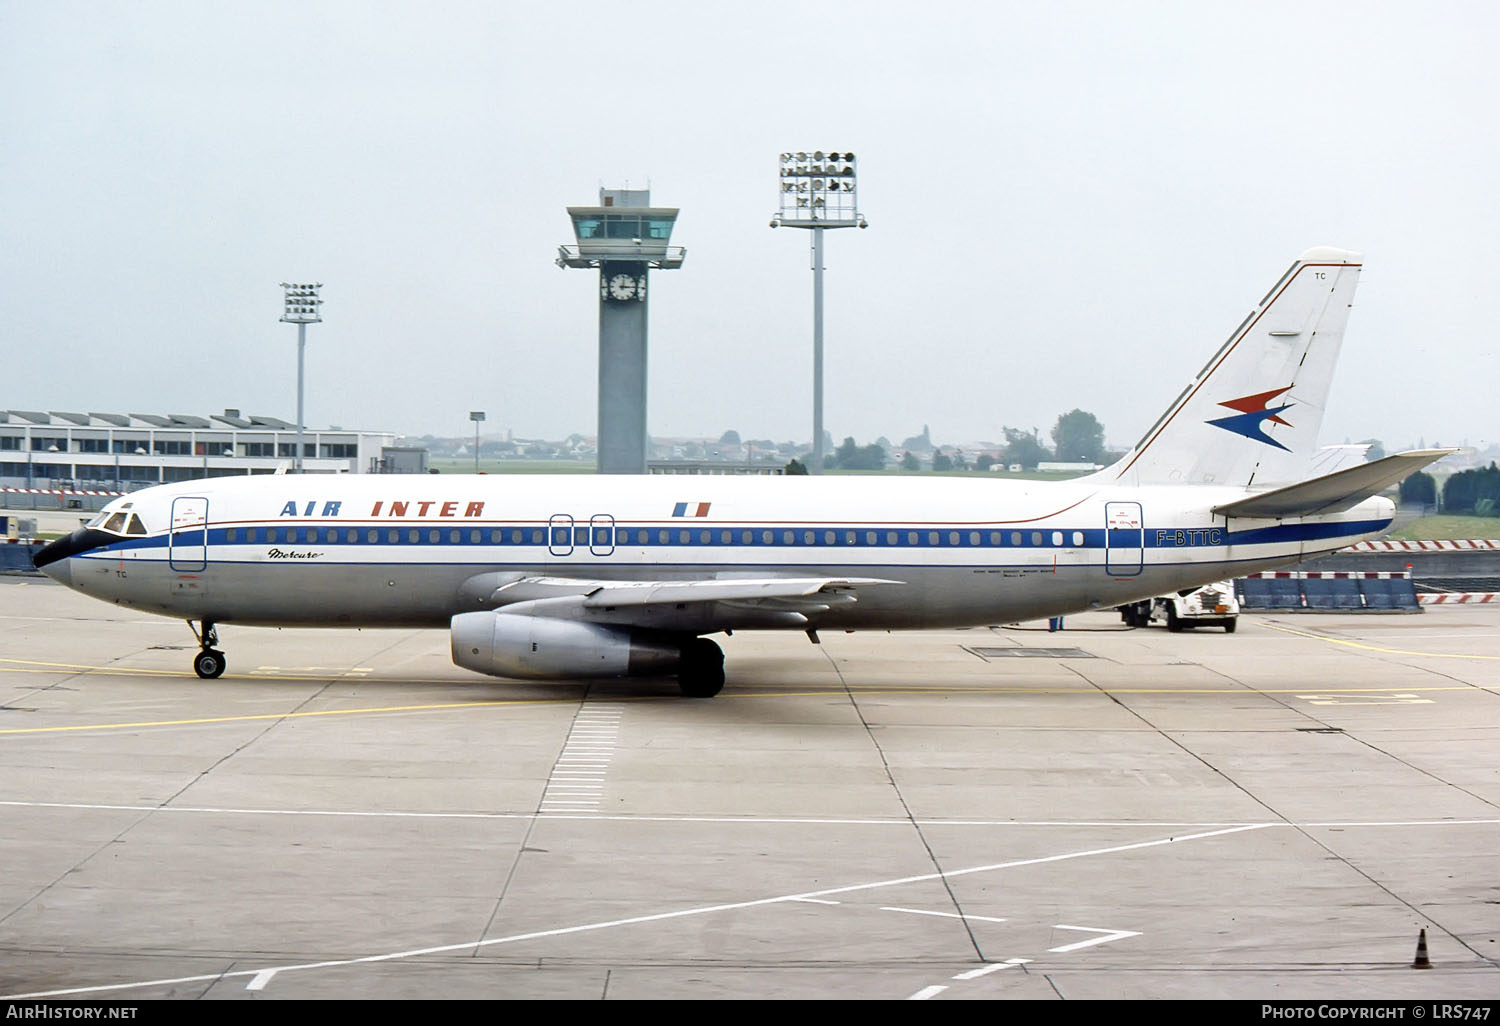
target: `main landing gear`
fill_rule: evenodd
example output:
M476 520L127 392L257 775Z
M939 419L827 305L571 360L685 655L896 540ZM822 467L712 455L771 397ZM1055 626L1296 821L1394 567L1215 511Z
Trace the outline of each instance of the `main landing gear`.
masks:
M226 668L226 658L223 652L213 647L218 644L217 626L209 621L203 621L201 633L194 627L192 621L187 621L200 645L200 652L194 657L193 668L198 677L205 679L214 679L220 677Z

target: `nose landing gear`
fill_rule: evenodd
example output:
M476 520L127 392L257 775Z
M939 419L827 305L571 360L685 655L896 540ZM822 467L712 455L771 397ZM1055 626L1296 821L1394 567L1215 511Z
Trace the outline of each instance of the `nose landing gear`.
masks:
M197 676L203 679L215 679L222 675L226 667L226 658L223 652L213 647L218 644L217 625L208 621L203 621L201 634L193 625L192 621L187 621L200 645L200 651L193 659L193 669Z

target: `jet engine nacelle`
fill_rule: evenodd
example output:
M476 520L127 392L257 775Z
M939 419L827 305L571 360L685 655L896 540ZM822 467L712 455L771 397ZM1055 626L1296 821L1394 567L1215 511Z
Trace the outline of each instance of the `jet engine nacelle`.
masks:
M675 672L681 660L681 643L633 633L627 629L560 619L485 611L459 614L451 619L451 648L453 662L458 666L490 675L536 679L579 677L616 677Z

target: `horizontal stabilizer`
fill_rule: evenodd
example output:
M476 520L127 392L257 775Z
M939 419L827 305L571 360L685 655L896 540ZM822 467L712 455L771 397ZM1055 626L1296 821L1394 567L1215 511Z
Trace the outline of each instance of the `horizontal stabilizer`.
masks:
M1451 449L1408 451L1214 507L1211 511L1216 515L1231 517L1278 518L1339 512L1351 508L1432 462L1459 450Z

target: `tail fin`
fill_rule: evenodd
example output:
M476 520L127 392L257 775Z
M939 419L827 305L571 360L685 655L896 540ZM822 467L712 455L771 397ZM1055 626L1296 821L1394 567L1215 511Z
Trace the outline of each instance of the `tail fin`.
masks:
M1303 253L1145 436L1120 462L1100 474L1138 484L1222 484L1238 486L1297 481L1309 476L1330 385L1361 265L1360 255L1322 246Z

